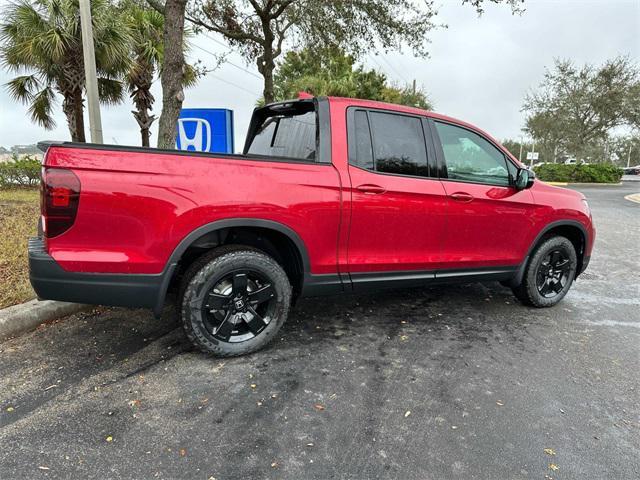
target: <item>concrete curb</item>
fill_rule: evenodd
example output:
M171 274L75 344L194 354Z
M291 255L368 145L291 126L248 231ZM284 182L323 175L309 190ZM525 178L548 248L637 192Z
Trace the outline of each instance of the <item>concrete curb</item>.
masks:
M600 186L621 186L623 182L615 183L607 183L583 182L581 183L577 182L573 183L569 182L545 182L541 180L544 183L554 186L587 186L591 185Z
M36 299L0 310L0 340L15 336L21 333L34 329L39 325L45 322L92 308L94 306L82 304L62 302L47 300L42 301Z
M631 194L624 197L626 200L637 203L640 203L640 193L635 193L637 194Z

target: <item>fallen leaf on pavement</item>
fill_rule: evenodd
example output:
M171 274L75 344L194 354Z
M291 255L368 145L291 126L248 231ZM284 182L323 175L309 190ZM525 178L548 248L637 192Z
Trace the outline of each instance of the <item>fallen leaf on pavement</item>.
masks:
M179 454L181 457L185 457L187 453L186 449L182 448L179 450Z
M50 470L50 468L45 466L39 466L37 467L41 470Z
M404 415L405 418L409 416L411 413L411 411L406 411Z
M544 453L545 453L549 455L554 455L556 454L554 450L550 448L546 448L544 449Z
M321 404L315 404L314 407L317 411L321 411L325 410L325 407Z
M256 384L252 384L249 386L253 389L254 389L258 386Z
M497 402L496 400L496 404L499 406L504 406L504 403L502 401L498 400Z
M113 437L111 436L107 436L105 440L108 442L112 442L113 441Z
M5 410L8 412L12 412L14 411L14 407L9 407Z
M271 462L271 466L272 468L276 468L278 467L278 463L277 462L273 462L272 464Z
M551 463L553 464L549 464L549 468L554 471L560 470L559 469L559 467L555 464Z

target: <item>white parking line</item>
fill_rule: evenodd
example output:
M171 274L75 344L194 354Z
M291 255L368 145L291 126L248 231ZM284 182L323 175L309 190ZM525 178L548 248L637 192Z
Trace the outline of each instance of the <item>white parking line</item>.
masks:
M591 325L597 326L620 327L625 327L640 328L640 322L617 321L615 320L602 320L598 321L585 321L580 323L585 323Z

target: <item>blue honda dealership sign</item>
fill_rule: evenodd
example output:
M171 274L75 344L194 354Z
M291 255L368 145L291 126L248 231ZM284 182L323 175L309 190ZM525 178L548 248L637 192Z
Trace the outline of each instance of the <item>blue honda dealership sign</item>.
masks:
M188 108L181 110L177 128L176 148L180 150L220 153L233 153L234 148L233 131L233 111L228 109L208 108Z

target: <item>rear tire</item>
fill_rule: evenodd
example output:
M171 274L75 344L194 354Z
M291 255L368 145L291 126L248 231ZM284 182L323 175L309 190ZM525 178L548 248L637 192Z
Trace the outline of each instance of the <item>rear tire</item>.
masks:
M273 339L287 318L291 301L291 286L284 270L274 259L258 250L239 245L219 247L201 257L189 267L183 279L180 300L181 321L186 335L194 345L204 352L221 357L237 356L253 352L263 347Z
M537 247L525 270L522 283L512 288L514 295L525 305L541 308L554 306L562 300L569 290L575 278L577 266L577 257L574 246L567 238L560 236L554 236L546 239Z

